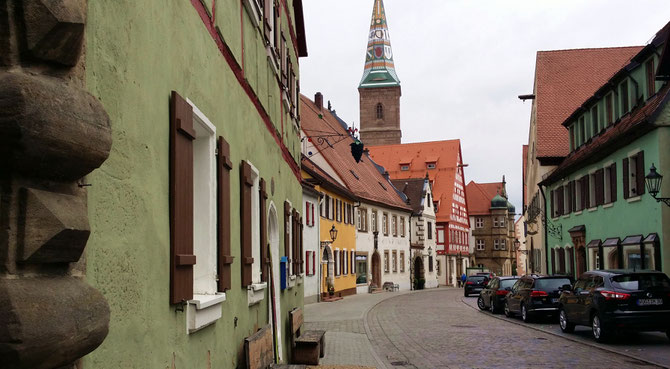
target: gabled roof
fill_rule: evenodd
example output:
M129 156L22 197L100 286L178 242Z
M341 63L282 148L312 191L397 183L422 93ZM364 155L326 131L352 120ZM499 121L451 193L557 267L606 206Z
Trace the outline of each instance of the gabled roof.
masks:
M345 187L343 186L335 179L310 159L303 156L301 162L301 169L306 173L313 178L303 181L313 185L319 185L328 190L355 201L357 199L355 195Z
M642 50L641 46L628 47L542 51L537 52L535 80L535 97L537 131L536 154L538 158L563 158L569 154L569 144L568 133L562 126L563 121L617 71L627 64L633 56Z
M378 146L369 148L371 157L386 169L392 179L423 178L427 173L432 183L433 199L439 203L436 219L439 222L450 222L452 209L455 182L457 169L462 170L456 166L462 164L459 160L461 152L459 139L440 141ZM403 172L400 167L400 162L405 162L411 158L410 169ZM428 170L426 163L429 160L434 160L437 168ZM468 223L462 224L468 228Z
M404 193L407 197L414 214L421 214L425 205L422 203L427 193L427 190L429 186L425 178L412 178L408 179L396 179L391 181L397 189Z
M406 211L411 210L397 192L394 186L380 172L372 160L364 154L360 163L356 163L351 152L351 145L354 141L340 119L331 111L318 107L309 99L301 94L301 127L306 136L319 152L315 155L321 155L344 182L349 191L362 200L383 206Z
M375 0L369 34L369 39L366 54L366 61L364 70L364 74L358 88L389 87L399 86L400 82L395 70L389 32L386 17L383 0Z
M466 187L466 193L469 210L469 215L486 215L491 214L490 208L492 199L503 192L503 182L487 183L477 183L471 180Z

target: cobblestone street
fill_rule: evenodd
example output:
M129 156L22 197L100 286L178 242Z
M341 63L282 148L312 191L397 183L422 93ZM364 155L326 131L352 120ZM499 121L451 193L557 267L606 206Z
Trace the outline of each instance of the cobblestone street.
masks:
M356 295L335 303L315 304L306 306L307 329L328 329L324 364L339 364L372 366L380 368L442 368L541 367L546 368L591 367L625 368L648 367L670 363L670 344L654 335L640 334L637 341L616 343L608 349L626 352L628 357L578 341L590 339L579 331L568 339L553 334L554 324L536 324L532 328L515 321L511 322L473 308L475 298L463 298L462 290L445 288L409 293L388 293L376 295ZM652 362L640 361L631 356L641 357Z

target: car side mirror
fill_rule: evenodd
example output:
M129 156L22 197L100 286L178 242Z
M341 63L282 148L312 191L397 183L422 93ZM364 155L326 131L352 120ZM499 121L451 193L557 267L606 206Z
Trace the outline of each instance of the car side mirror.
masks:
M561 287L562 292L563 291L572 291L572 286L568 284L566 284Z

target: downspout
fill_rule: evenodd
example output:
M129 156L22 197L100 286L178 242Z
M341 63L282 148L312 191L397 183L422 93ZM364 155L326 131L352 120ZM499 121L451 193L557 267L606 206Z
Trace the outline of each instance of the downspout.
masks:
M412 217L410 217L409 226L409 233L410 231L409 238L409 245L408 258L410 262L409 270L410 290L410 291L413 290L413 279L412 281L413 275L413 270L412 265L413 267L412 246L412 220L411 222Z
M548 220L547 216L546 205L547 200L544 192L543 187L540 183L538 186L542 195L543 199L543 203L545 210L544 212L543 210L544 223L543 221L544 227L544 238L545 260L545 264L547 272L548 275L549 273L549 261L548 238L548 223L547 225Z

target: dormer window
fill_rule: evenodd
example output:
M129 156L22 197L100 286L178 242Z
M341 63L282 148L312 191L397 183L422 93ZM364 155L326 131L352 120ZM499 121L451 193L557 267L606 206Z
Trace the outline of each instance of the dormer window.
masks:
M647 99L654 95L656 93L655 84L655 76L656 72L654 66L654 60L653 55L646 63L646 69L647 95Z
M434 162L430 162L428 163L427 164L427 169L435 169L436 167L436 163Z
M379 119L383 119L384 117L384 112L383 105L380 103L379 102L376 106L376 118Z
M629 112L629 101L628 88L628 84L627 80L625 80L621 83L620 87L621 107L621 114L622 116Z
M409 165L401 165L400 169L402 170L400 171L409 171L410 167Z

